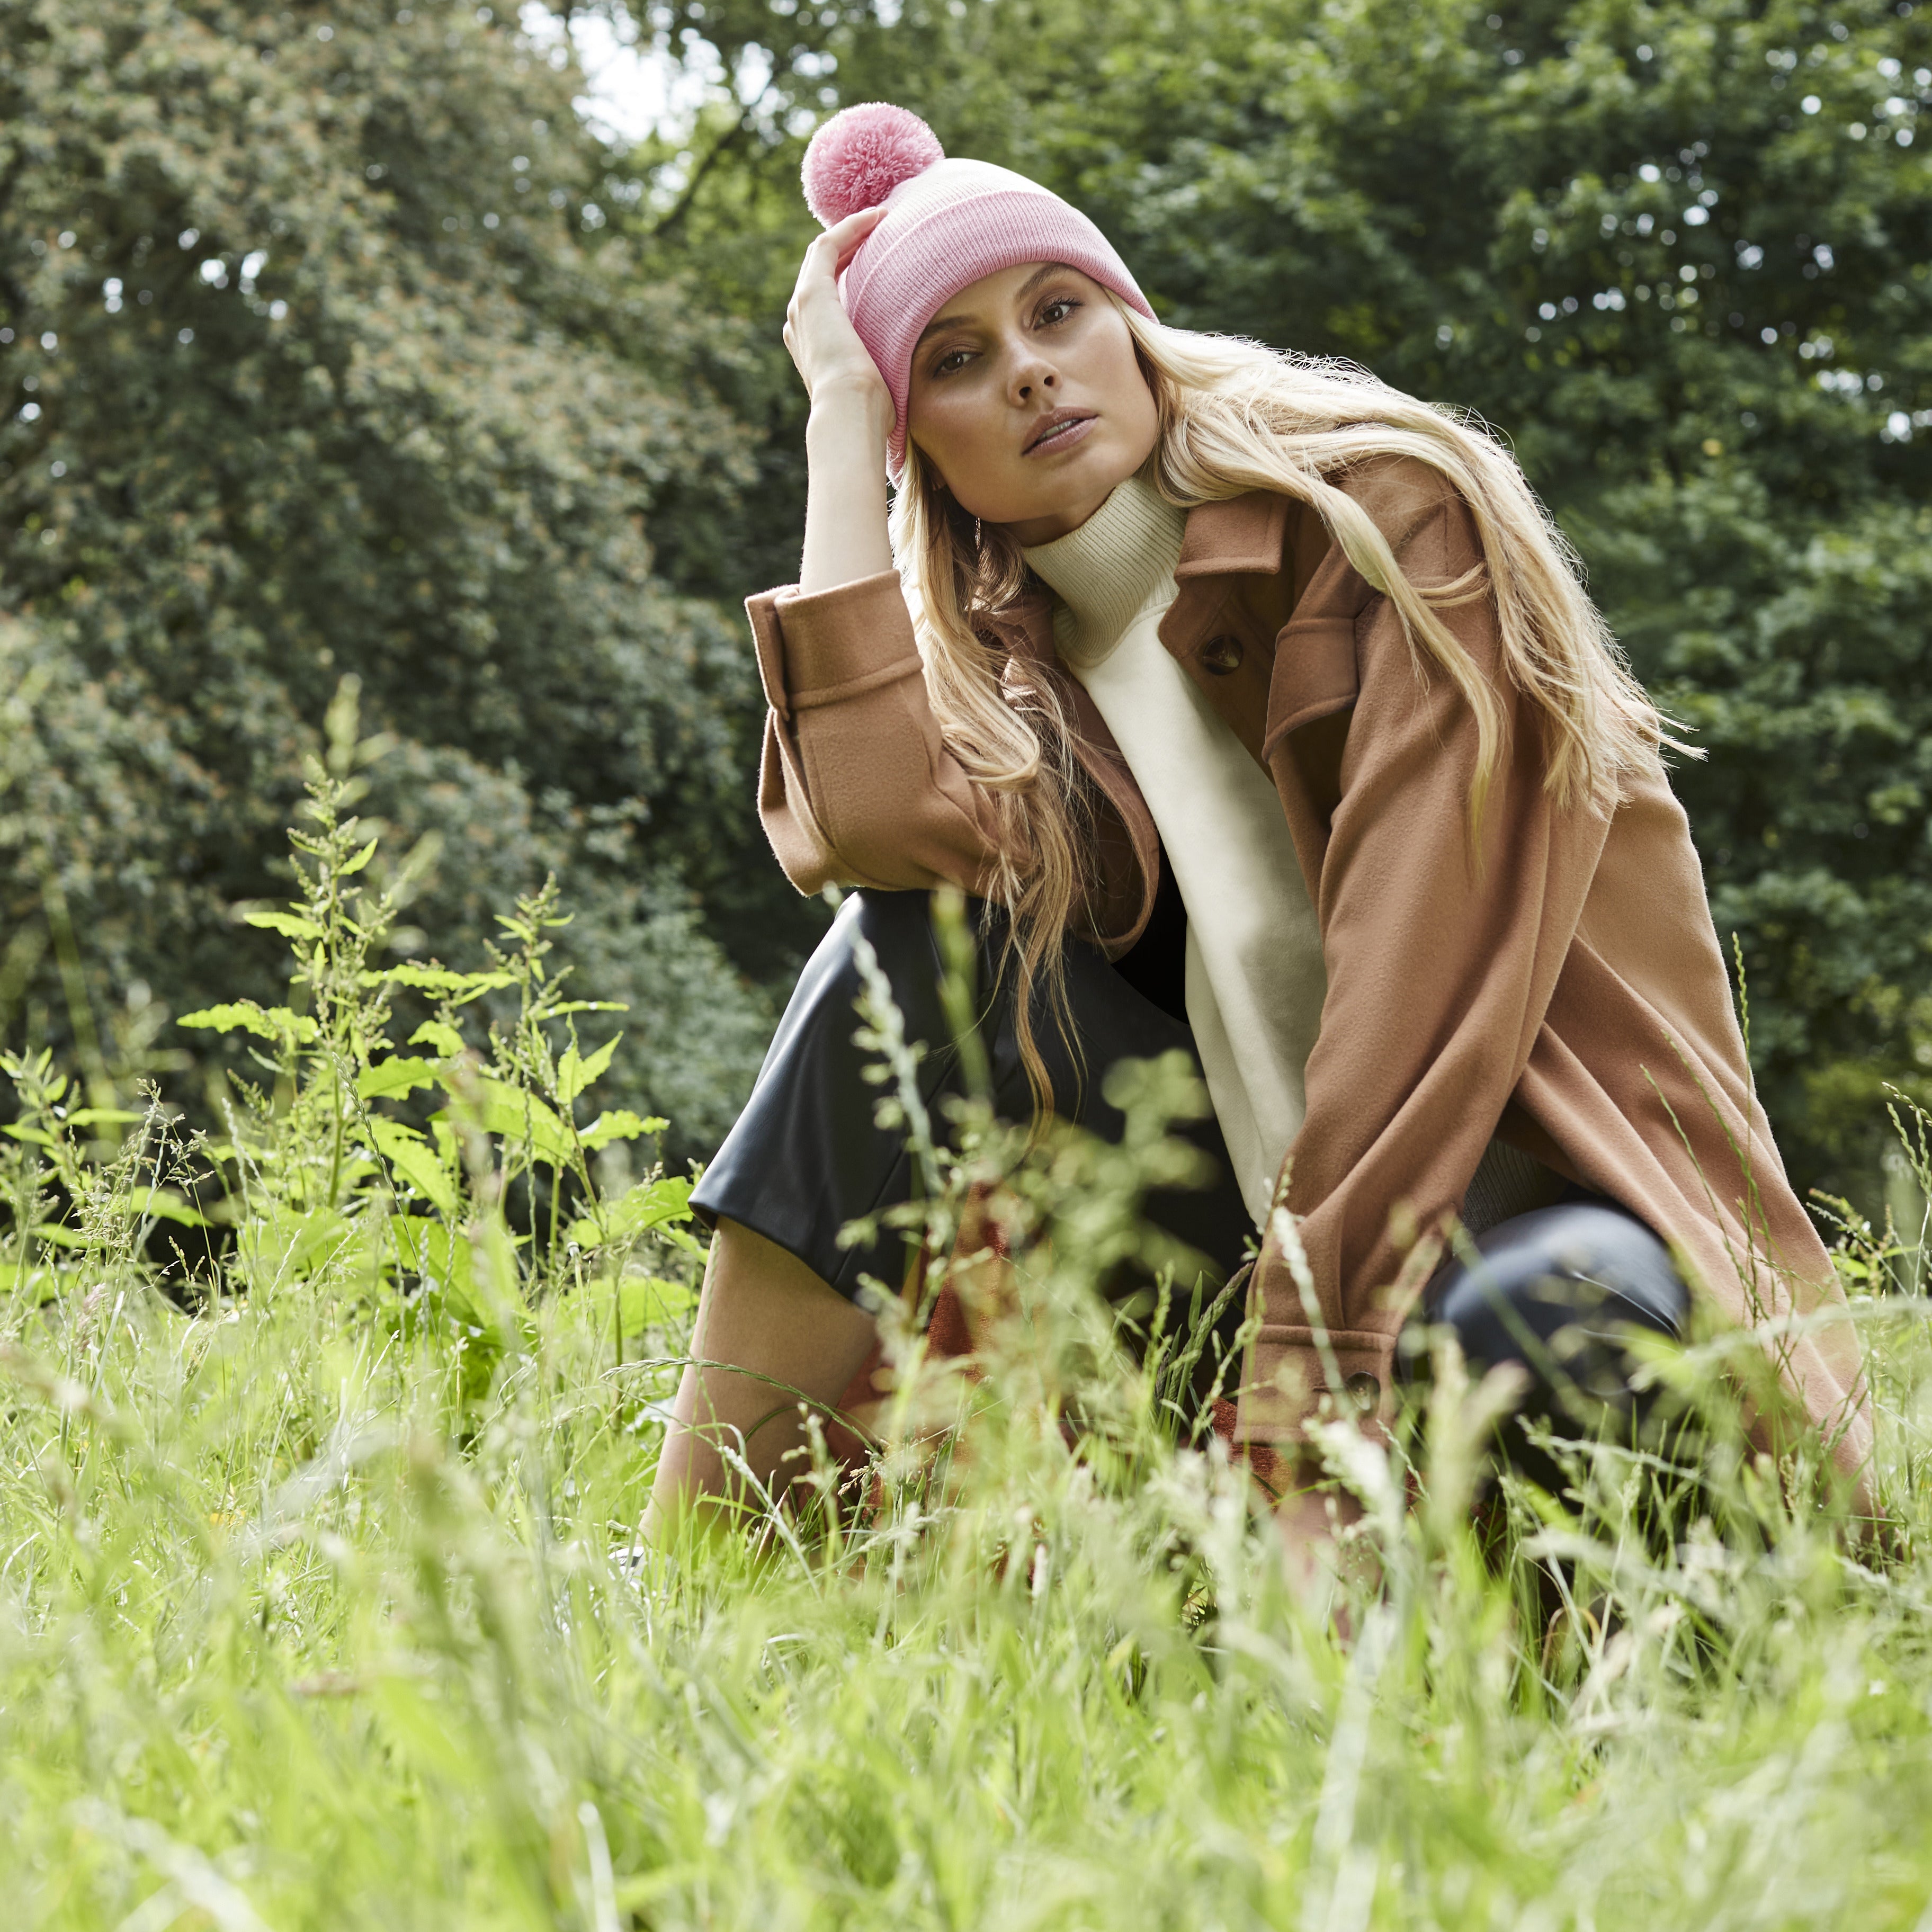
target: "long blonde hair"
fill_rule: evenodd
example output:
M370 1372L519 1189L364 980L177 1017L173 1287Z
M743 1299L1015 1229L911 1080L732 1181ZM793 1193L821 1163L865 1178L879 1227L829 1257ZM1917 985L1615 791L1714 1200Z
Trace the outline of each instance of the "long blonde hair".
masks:
M1544 730L1545 787L1558 808L1613 809L1630 777L1655 766L1668 733L1584 589L1577 560L1507 452L1473 417L1416 400L1352 364L1162 326L1118 302L1158 406L1155 478L1162 496L1183 508L1258 490L1281 494L1313 508L1355 569L1399 612L1419 665L1445 672L1475 716L1478 747L1468 805L1472 853L1479 867L1484 805L1504 750L1504 711L1490 681L1438 612L1494 592L1503 672ZM890 529L934 711L949 748L994 804L1001 836L991 896L1008 914L1004 958L1017 972L1016 1026L1022 1056L1040 1108L1051 1110L1052 1090L1030 1024L1035 989L1045 990L1063 1037L1072 1042L1060 969L1063 933L1091 923L1097 872L1090 790L1072 752L1064 698L1053 676L1004 681L1018 604L1030 587L1019 547L1008 532L964 514L910 441ZM1372 517L1328 477L1376 457L1414 458L1444 476L1467 504L1480 538L1483 563L1454 583L1419 589L1408 580Z

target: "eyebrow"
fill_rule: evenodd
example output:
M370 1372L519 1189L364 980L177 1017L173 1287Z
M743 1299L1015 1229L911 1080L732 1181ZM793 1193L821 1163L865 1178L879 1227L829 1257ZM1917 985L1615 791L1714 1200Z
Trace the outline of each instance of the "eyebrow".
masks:
M1056 274L1067 269L1070 265L1056 261L1041 264L1020 287L1013 298L1016 302L1022 302L1043 282ZM915 345L915 352L932 334L944 328L971 320L970 316L944 315L928 323Z

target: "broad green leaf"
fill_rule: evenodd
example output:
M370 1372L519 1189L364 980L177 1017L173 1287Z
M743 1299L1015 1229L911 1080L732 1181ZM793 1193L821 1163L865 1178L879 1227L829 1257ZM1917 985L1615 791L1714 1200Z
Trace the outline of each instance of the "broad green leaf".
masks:
M238 1245L241 1262L251 1280L266 1281L280 1277L307 1278L325 1268L357 1234L356 1225L338 1210L320 1208L307 1210L285 1208L242 1224Z
M34 1238L51 1245L74 1249L85 1248L89 1245L88 1238L80 1230L60 1223L46 1223L35 1226L32 1232Z
M454 1180L419 1134L400 1123L377 1117L369 1123L372 1138L399 1175L448 1219L454 1220L459 1214L459 1198Z
M622 1332L627 1336L638 1335L650 1328L669 1325L686 1317L697 1301L697 1290L684 1284L652 1276L626 1275L617 1285ZM608 1306L612 1285L608 1276L600 1285L598 1324L608 1330L611 1317Z
M571 1223L567 1238L586 1250L629 1240L655 1228L670 1232L674 1224L689 1220L690 1181L684 1177L663 1176L633 1187L606 1207L601 1217L584 1216Z
M565 1165L574 1157L574 1150L570 1135L556 1114L542 1100L509 1083L486 1078L479 1082L482 1091L478 1121L485 1132L500 1136L514 1147L527 1147L536 1159L553 1166Z
M284 1007L264 1008L250 1000L215 1005L182 1016L176 1023L182 1027L232 1033L244 1030L274 1042L284 1042L292 1036L298 1042L311 1042L318 1036L319 1028L311 1016L298 1016Z
M608 1069L616 1047L623 1036L620 1032L586 1058L581 1057L574 1045L567 1050L559 1063L557 1090L560 1099L566 1102L574 1100L601 1077Z
M358 1094L364 1100L400 1096L436 1084L441 1076L434 1064L418 1058L393 1056L364 1070L357 1078Z
M427 1044L434 1046L446 1058L454 1058L464 1052L466 1046L461 1034L455 1028L441 1020L432 1019L423 1022L410 1037L407 1044L412 1046Z
M130 1189L124 1198L124 1211L130 1216L164 1220L187 1226L206 1227L211 1225L208 1220L173 1190L140 1186Z
M291 939L321 939L326 937L322 928L314 922L297 914L278 910L252 911L245 916L246 922L253 926L275 931Z
M55 1298L61 1290L60 1270L53 1267L24 1262L0 1264L0 1292L20 1297L37 1306Z
M661 1324L678 1319L692 1310L699 1297L695 1286L647 1276L638 1286L644 1291L644 1318L646 1322Z
M51 1148L57 1144L56 1137L45 1131L16 1123L10 1123L0 1126L0 1131L20 1142Z
M361 983L367 985L394 984L441 995L460 1004L466 1004L489 992L514 986L514 976L500 972L458 973L440 968L405 964L358 975Z
M641 1117L630 1110L619 1109L604 1112L584 1131L580 1137L586 1149L595 1150L618 1139L633 1139L663 1132L669 1123L662 1116Z
M388 1228L406 1268L435 1283L452 1294L452 1311L467 1321L477 1319L472 1297L473 1286L473 1259L472 1244L467 1233L443 1220L397 1214L388 1219Z
M89 1107L77 1109L68 1117L68 1124L71 1126L89 1126L98 1124L124 1124L138 1122L146 1117L140 1112L120 1108Z
M369 863L380 843L380 835L370 838L362 848L340 866L338 876L347 877L358 872Z

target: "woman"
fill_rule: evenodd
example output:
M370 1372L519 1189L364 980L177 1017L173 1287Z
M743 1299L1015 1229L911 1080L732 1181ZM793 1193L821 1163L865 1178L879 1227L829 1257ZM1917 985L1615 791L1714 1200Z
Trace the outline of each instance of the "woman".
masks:
M796 1411L772 1386L836 1402L874 1339L854 1295L860 1273L897 1280L889 1251L839 1248L838 1226L905 1196L910 1185L851 1046L854 935L867 934L916 1034L941 1042L926 892L950 882L985 902L998 1097L1118 1129L1081 1070L1180 1045L1197 1054L1216 1113L1203 1132L1220 1184L1151 1210L1225 1275L1259 1241L1247 1296L1261 1326L1243 1368L1235 1437L1288 1461L1325 1394L1373 1413L1386 1404L1406 1322L1450 1322L1478 1361L1549 1360L1538 1341L1582 1316L1681 1331L1690 1285L1736 1323L1843 1306L1829 1259L1784 1177L1756 1101L1685 820L1664 777L1661 728L1512 461L1484 435L1353 370L1161 327L1121 260L1086 217L1022 176L943 154L914 116L874 104L836 116L807 154L807 198L827 230L806 255L784 337L810 395L808 512L800 583L749 604L769 710L760 809L780 862L800 890L858 886L803 976L748 1108L694 1197L717 1228L697 1336L652 1498L657 1521L731 1484L723 1441L765 1478L800 1441ZM1820 1324L1769 1343L1784 1380L1856 1484L1870 1444L1858 1352L1849 1326ZM1408 1240L1460 1218L1484 1263L1443 1267L1414 1307L1392 1298ZM1279 1177L1313 1275L1310 1311L1269 1228Z

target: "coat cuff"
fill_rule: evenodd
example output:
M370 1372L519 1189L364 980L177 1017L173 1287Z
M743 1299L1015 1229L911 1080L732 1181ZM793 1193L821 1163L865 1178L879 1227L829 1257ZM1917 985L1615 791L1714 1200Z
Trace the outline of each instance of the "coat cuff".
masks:
M762 593L747 601L766 701L781 717L850 698L923 672L899 578L890 571L808 596L789 586Z
M1394 1335L1380 1331L1330 1330L1326 1338L1340 1385L1333 1387L1314 1330L1305 1325L1262 1325L1251 1342L1244 1366L1234 1434L1238 1444L1296 1444L1304 1441L1310 1424L1341 1414L1374 1426L1385 1424L1393 1414Z
M790 712L784 671L784 642L778 612L778 599L790 593L791 586L762 592L746 599L745 606L753 634L758 674L767 706L779 718L789 721Z

